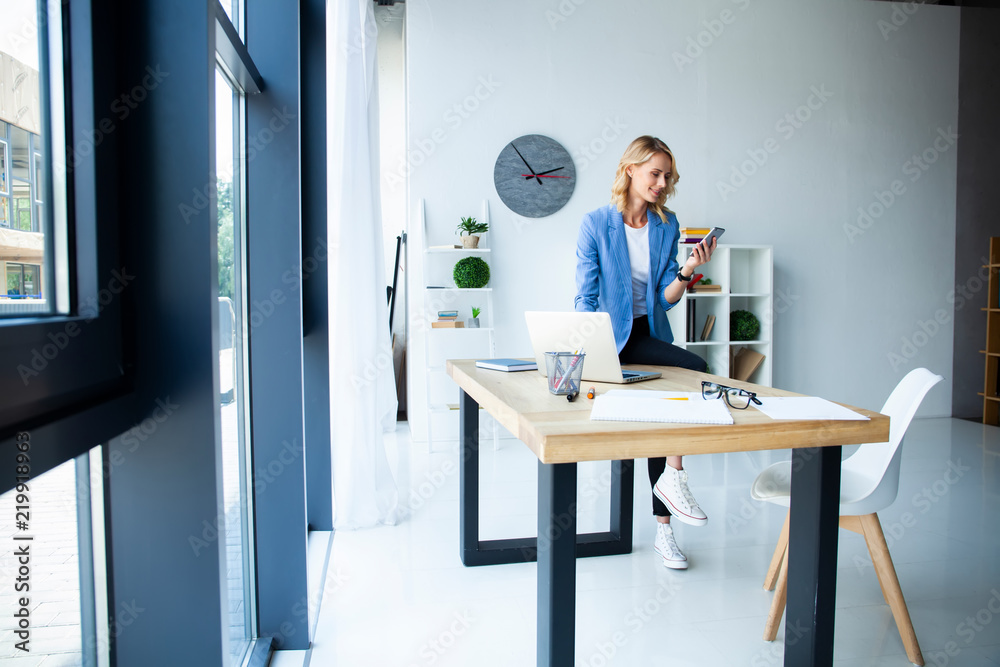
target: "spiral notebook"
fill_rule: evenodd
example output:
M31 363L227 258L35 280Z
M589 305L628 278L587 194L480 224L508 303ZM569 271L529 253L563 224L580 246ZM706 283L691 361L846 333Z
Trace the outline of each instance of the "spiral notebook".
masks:
M726 425L735 423L724 400L704 400L699 393L648 391L627 391L617 390L598 396L594 401L590 419L600 421L621 421L708 424Z

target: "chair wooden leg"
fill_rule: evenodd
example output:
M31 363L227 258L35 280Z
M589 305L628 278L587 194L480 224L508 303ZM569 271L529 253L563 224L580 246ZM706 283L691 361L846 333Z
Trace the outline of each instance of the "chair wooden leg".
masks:
M858 516L841 516L839 519L839 527L857 533L863 536L864 533Z
M859 517L869 551L886 600L891 609L909 660L916 665L925 665L921 652L898 580L877 514L875 513Z
M787 541L781 558L780 565L775 592L766 622L763 637L765 641L773 641L776 637L777 630L785 610L787 593Z
M773 590L778 576L779 570L782 566L784 556L787 548L789 524L789 514L786 513L785 520L768 570L765 579L764 586L764 590Z

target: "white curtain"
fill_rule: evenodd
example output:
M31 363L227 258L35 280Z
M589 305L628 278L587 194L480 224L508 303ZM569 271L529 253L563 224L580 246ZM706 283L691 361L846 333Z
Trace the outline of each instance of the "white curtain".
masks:
M371 0L332 0L328 5L328 181L330 270L330 372L332 465L335 529L353 529L395 522L398 495L386 456L383 433L394 429L397 409L388 318L379 186L377 72L375 56L377 29Z

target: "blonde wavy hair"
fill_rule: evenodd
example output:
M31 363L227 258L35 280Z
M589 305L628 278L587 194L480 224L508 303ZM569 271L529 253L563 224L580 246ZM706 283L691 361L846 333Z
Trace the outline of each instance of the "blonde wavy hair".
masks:
M675 193L675 186L679 179L677 163L670 149L661 139L647 135L636 138L627 148L620 161L612 188L612 195L611 200L616 206L619 212L624 213L628 200L628 195L632 179L628 172L629 167L644 164L656 154L661 153L667 155L671 160L671 175L667 180L666 186L654 203L650 203L649 207L665 222L667 209L664 205L666 200Z

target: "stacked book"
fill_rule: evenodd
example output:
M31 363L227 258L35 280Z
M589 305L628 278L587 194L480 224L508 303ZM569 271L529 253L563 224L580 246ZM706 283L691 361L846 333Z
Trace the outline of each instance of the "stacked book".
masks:
M458 310L444 310L438 312L438 320L431 322L432 328L464 328L464 323L458 320Z
M710 228L703 228L681 227L679 243L684 244L694 244L699 242L707 236L711 230Z

